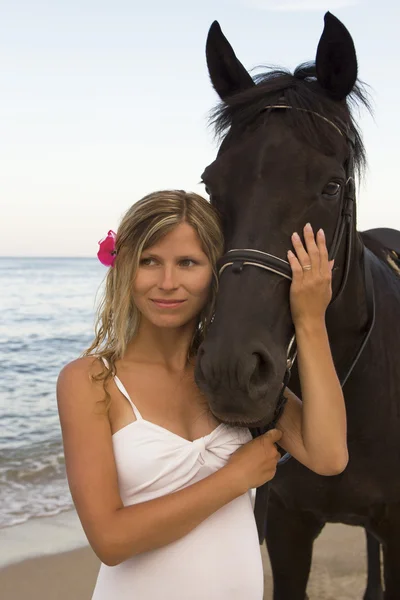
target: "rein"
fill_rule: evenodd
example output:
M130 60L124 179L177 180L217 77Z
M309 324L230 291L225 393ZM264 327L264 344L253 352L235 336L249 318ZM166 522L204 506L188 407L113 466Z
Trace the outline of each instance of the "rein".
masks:
M343 123L344 130L330 120L316 112L283 104L265 106L264 110L271 109L288 109L297 110L313 114L331 125L349 143L349 156L346 168L346 183L343 190L339 215L331 247L329 251L329 260L334 259L341 245L344 234L346 234L346 244L344 268L341 281L337 291L330 304L334 304L341 295L347 282L351 264L351 253L353 233L353 222L355 198L354 165L354 146L355 140L354 133ZM274 273L291 281L292 274L289 262L274 255L255 249L231 249L218 262L218 274L220 278L228 267L232 267L232 272L240 276L245 266L253 266ZM371 334L375 320L375 305L373 283L368 257L364 250L364 274L368 320L362 341L350 365L343 376L339 377L342 388L343 387L360 357ZM283 412L287 399L284 393L291 375L291 371L297 355L295 333L289 341L287 351L286 368L282 386L278 399L272 422L263 427L251 428L252 436L256 437L275 427ZM254 509L260 544L265 540L266 508L268 500L269 486L268 482L257 489ZM291 455L287 453L279 460L278 465L284 464L290 459Z

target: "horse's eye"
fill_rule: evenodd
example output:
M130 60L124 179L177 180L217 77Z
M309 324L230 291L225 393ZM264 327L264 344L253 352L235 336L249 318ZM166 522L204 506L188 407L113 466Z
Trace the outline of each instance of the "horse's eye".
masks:
M323 194L329 197L335 197L339 192L341 188L341 187L340 183L331 181L327 184L323 190Z

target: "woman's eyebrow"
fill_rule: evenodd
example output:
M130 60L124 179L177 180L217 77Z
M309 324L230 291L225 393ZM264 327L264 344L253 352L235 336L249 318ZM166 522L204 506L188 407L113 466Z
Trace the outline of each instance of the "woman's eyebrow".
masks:
M141 254L142 259L143 257L150 258L154 258L158 260L162 260L162 257L154 253L147 250L143 250Z
M177 257L179 260L184 259L200 259L201 257L201 255L197 253L189 253L187 254L181 255Z
M195 252L179 255L175 257L177 260L192 259L202 260L203 254L198 253L200 252L195 251ZM143 255L154 258L158 260L162 260L164 258L155 253L145 250L144 250L141 255L143 258Z

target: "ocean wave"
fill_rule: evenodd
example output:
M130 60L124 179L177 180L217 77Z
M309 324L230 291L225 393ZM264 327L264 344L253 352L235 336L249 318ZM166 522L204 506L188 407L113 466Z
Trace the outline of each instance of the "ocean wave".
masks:
M21 489L16 489L8 488L7 493L2 493L2 506L0 514L0 529L22 523L32 518L52 516L71 509L74 506L67 486L56 488L54 486L50 488L45 486L27 488L24 486L23 495Z
M0 528L23 522L30 518L42 516L49 516L71 508L72 502L66 477L64 456L59 443L51 442L42 445L43 454L39 454L39 446L33 446L33 451L29 452L29 446L0 454L0 494L2 501L0 512Z

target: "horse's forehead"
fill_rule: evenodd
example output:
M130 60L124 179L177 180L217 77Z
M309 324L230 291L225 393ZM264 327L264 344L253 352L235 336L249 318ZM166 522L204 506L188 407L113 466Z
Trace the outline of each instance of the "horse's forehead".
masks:
M345 155L339 153L324 154L308 144L304 143L294 135L277 138L268 136L263 139L253 139L251 143L243 144L239 142L216 157L214 161L206 167L202 176L204 180L214 184L223 183L225 188L239 179L243 185L249 185L252 181L256 186L259 179L268 179L271 183L276 179L284 187L290 187L291 179L286 177L282 178L284 174L300 175L301 180L310 184L314 179L316 183L320 176L325 177L328 170L339 176L344 164Z
M245 166L256 165L261 159L272 156L280 160L287 158L289 154L298 155L301 144L294 137L288 133L280 136L276 135L272 136L270 131L264 128L259 128L258 130L250 132L246 132L242 135L230 136L229 143L224 140L214 161L207 166L202 175L204 179L208 178L213 179L224 176L229 172L233 171L239 175ZM241 168L237 171L237 165ZM296 146L297 151L293 150Z
M333 161L343 162L347 154L347 142L338 135L325 154L321 149L317 149L317 145L313 145L304 140L301 135L290 126L286 124L278 117L271 117L268 122L253 129L231 132L222 143L215 161L206 168L205 173L209 175L216 175L215 171L225 170L239 163L247 165L251 163L255 165L262 160L272 163L284 162L299 166L307 164L309 166L317 165L331 166Z

